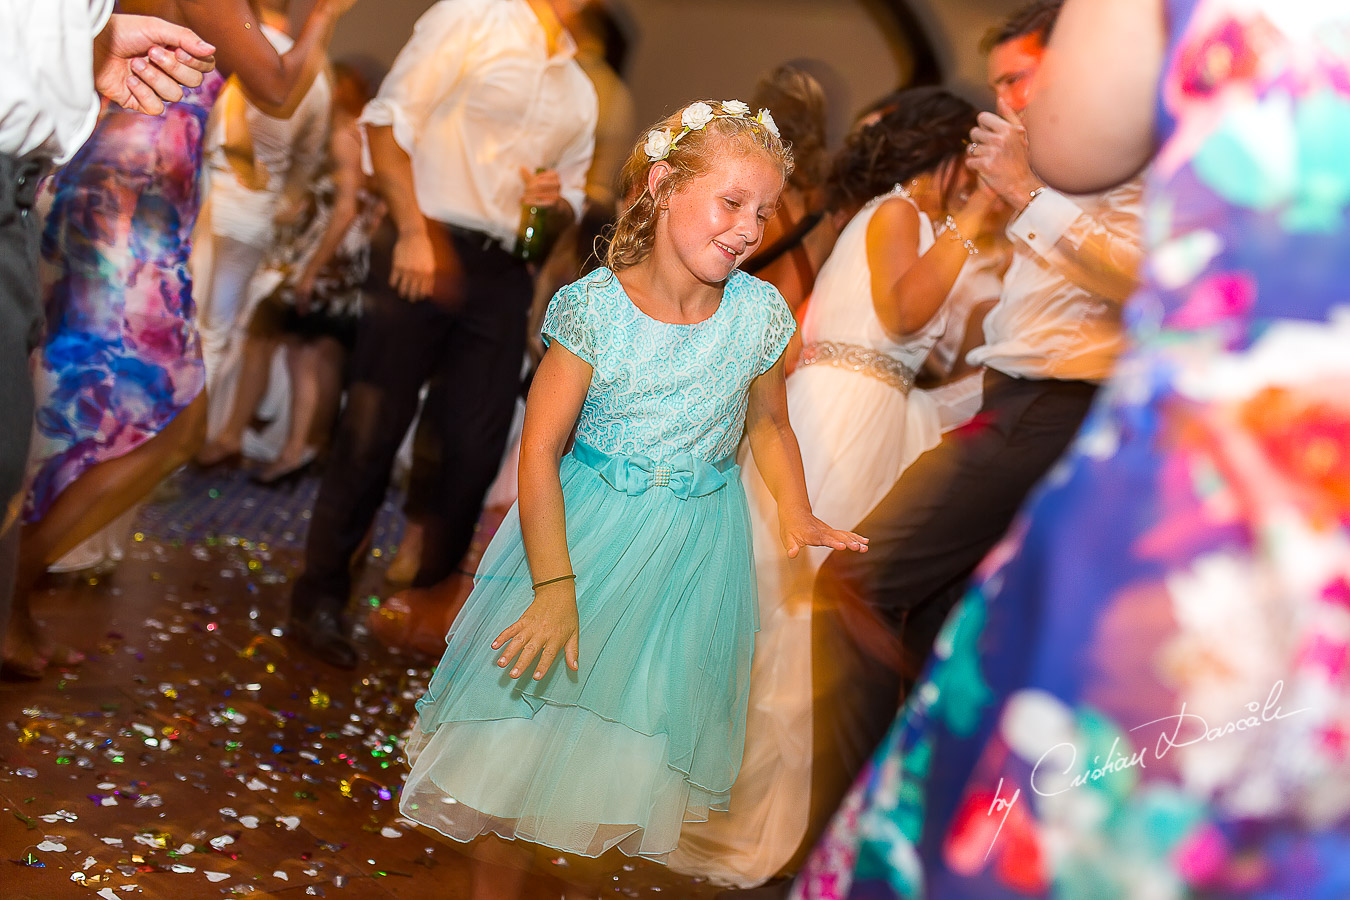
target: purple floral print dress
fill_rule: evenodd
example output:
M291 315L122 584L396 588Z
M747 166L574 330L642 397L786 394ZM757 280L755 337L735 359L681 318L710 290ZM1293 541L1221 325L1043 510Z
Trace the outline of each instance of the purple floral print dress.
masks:
M52 201L42 239L42 271L47 330L34 370L38 404L30 468L31 484L23 512L28 522L42 518L60 493L92 465L124 455L157 434L202 392L205 380L187 262L200 202L198 181L206 120L225 79L214 71L159 117L130 112L106 101L91 140L43 186Z
M1068 455L1040 487L944 627L929 668L794 887L795 898L1093 898L1341 898L1350 896L1350 218L1350 5L1266 0L1169 0L1169 61L1161 79L1158 155L1151 169L1146 284L1128 308L1135 342Z

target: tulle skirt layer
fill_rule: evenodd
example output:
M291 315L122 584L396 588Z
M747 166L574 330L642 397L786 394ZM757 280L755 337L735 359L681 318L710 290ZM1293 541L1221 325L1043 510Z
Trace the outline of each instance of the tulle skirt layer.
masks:
M542 680L508 678L490 644L533 600L517 510L510 512L483 558L473 593L447 635L447 650L422 700L407 749L411 767L400 806L405 815L462 842L490 832L590 857L616 847L625 853L659 859L675 848L684 822L705 820L709 810L724 809L741 762L750 667L757 617L747 503L737 466L724 471L727 483L710 494L682 499L659 483L637 494L615 489L597 470L568 455L560 467L580 621L580 670L572 673L559 658Z

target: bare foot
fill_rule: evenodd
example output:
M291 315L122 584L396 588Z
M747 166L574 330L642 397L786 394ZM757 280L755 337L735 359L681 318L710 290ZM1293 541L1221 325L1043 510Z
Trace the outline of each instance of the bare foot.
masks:
M367 620L368 627L380 642L391 649L409 650L432 657L439 657L445 651L445 638L451 624L472 589L472 577L456 574L432 588L409 588L394 595L379 607L371 610Z
M40 651L38 647L39 636L35 633L31 622L24 622L17 614L11 621L5 636L3 654L3 674L7 679L22 680L38 680L42 678L49 661Z
M399 546L390 565L385 574L386 579L395 584L409 584L414 580L420 567L423 542L424 529L419 521L408 519Z
M194 463L200 468L209 469L227 465L233 465L238 463L241 457L242 444L222 437L218 437L205 445L198 453L194 459Z

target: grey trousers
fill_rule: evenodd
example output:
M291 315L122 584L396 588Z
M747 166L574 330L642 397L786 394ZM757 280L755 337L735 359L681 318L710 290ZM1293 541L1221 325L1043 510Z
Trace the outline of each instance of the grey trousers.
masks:
M28 359L41 334L42 323L37 270L38 248L37 221L32 211L37 185L42 173L42 162L0 154L0 529L5 523L11 502L22 486L34 416L34 399ZM13 587L14 561L17 554L18 528L15 523L0 538L0 635L8 620Z

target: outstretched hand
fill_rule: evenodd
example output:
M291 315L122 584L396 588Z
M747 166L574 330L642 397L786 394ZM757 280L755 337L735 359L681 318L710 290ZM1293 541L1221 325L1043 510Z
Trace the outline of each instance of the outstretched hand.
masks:
M493 649L504 650L496 665L504 668L511 663L510 678L518 678L538 656L539 661L533 675L535 681L542 679L562 650L569 668L578 672L579 621L573 581L562 581L543 587L536 592L535 599L517 621L502 632L492 644Z
M162 114L166 103L182 100L184 87L196 87L202 83L203 74L213 70L215 47L203 40L192 30L155 17L114 13L94 42L94 71L95 87L100 94L128 110L154 115Z
M828 547L835 550L846 550L863 553L867 551L869 538L851 532L832 528L818 518L808 512L791 516L784 516L780 518L781 539L789 557L795 559L803 548L809 546Z

